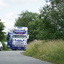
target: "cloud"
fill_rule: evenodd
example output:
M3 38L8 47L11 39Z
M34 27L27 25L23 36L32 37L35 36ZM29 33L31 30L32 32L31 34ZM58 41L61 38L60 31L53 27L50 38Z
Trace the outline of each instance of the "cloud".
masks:
M12 29L14 26L16 15L12 12L8 12L10 13L6 13L5 16L5 21L3 18L2 22L4 22L6 28L8 29Z
M8 5L2 0L0 0L0 7L4 7Z
M12 19L14 18L14 13L12 12L7 13L5 16L7 17L5 18Z
M31 11L31 12L38 12L39 13L38 9L40 8L40 6L43 6L44 3L44 0L0 0L0 8L4 8L4 9L1 10L1 15L0 15L1 17L0 18L3 18L3 20L2 20L4 23L7 29L9 28L10 29L14 26L15 18L17 18L18 17L17 14L19 14L21 11L25 11L25 10ZM6 8L4 8L5 6ZM7 7L6 7L7 6Z
M12 29L14 27L15 17L14 13L12 12L10 12L5 15L6 19L7 20L3 20L5 23L5 27L8 29Z
M5 27L4 31L7 32L10 30L8 29L12 29L14 24L14 22L9 22L8 20L2 19L1 21L3 22Z
M40 0L10 0L10 2L20 4L25 4L28 3L26 4L31 3L38 2Z

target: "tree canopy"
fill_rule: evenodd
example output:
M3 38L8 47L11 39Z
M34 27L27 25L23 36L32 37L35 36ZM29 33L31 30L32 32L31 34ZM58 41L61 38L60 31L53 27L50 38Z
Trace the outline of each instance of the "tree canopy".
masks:
M38 38L45 39L64 39L64 11L63 13L64 7L64 1L62 0L48 0L46 1L51 3L48 5L48 4L42 8L41 7L40 14L40 18L42 22L40 26L40 31L39 35L40 37Z
M16 21L15 26L21 26L25 27L23 26L28 27L29 31L28 29L30 37L29 41L31 41L38 38L36 37L37 35L38 29L38 25L40 21L38 18L39 18L39 14L30 12L28 11L24 11L26 12L22 12L20 15L20 16Z
M34 40L35 39L64 39L64 1L62 0L46 0L47 4L48 5L46 5L40 9L40 14L34 13L28 11L22 12L16 21L15 26L25 26L29 28L30 41ZM50 4L48 4L49 1Z
M4 34L3 29L4 31L4 26L2 22L0 20L0 40L1 42L4 38Z

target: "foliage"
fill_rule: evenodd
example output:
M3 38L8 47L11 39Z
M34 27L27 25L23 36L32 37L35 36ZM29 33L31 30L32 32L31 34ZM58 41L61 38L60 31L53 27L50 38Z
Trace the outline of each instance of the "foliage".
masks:
M38 18L39 16L39 14L26 11L24 13L23 11L20 15L20 16L16 21L15 26L19 26L28 27L29 31L30 38L29 41L31 41L38 38L36 36L38 33L38 29L37 29L39 25L40 21Z
M29 12L28 11L22 12L16 21L15 26L25 26L29 28L29 33L30 37L29 41L34 41L32 40L39 39L43 40L46 39L44 40L51 39L64 39L64 1L62 0L46 0L47 4L48 5L46 5L42 8L40 10L40 14ZM48 4L49 1L50 4Z
M4 26L2 22L0 22L0 40L1 42L4 38L4 34L3 29L4 31Z
M26 53L25 51L24 54L29 56L34 57L39 59L48 61L53 62L56 64L64 64L64 41L62 40L46 40L48 41L42 40L44 41L35 41L30 43L27 47Z
M40 33L38 35L40 39L64 39L63 35L64 37L64 11L63 13L64 7L64 1L62 0L63 1L59 0L49 0L50 4L45 6L42 8L41 7L40 14L40 18L42 22L40 24L40 30L39 28Z
M4 43L6 40L6 36L5 34L4 36L5 32L3 32L5 26L4 25L0 20L0 41L1 41L3 45L3 49L6 50L7 48L7 47Z
M24 13L23 11L20 15L20 16L16 21L15 26L24 26L28 27L29 22L31 21L32 23L37 17L38 19L38 14L36 13L34 13L26 11Z

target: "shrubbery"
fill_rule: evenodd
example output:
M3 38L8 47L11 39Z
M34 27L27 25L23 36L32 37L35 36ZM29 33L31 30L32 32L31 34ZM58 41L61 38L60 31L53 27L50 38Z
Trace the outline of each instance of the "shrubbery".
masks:
M60 64L64 64L64 41L62 40L51 40L47 41L43 40L45 41L39 41L30 43L27 47L27 49L25 53L27 55L37 58L42 60L46 60L52 62Z

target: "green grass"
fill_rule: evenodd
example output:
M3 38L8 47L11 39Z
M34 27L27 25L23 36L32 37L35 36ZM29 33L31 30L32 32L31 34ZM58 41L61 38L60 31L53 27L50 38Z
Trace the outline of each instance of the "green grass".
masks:
M47 40L49 41L42 40L44 41L39 41L31 42L27 47L27 49L25 53L23 54L30 56L43 60L49 61L54 63L55 64L64 64L64 41L62 40Z

